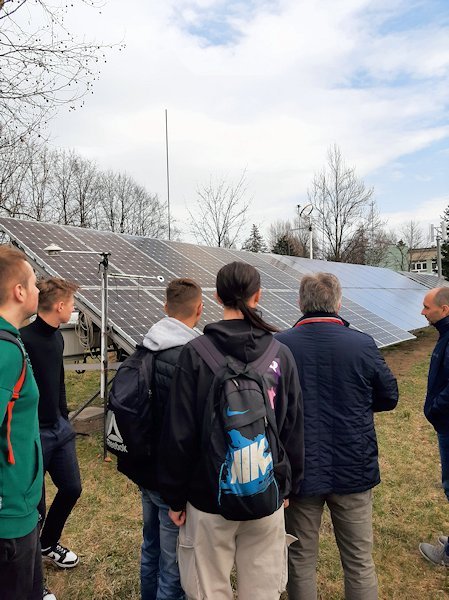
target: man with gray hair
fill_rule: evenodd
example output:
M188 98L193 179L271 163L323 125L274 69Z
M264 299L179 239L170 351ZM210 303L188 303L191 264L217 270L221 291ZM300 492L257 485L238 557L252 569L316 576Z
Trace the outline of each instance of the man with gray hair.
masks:
M372 554L373 539L372 522L372 488L380 483L377 443L373 416L373 412L393 410L398 400L397 383L371 336L353 329L339 316L342 294L339 279L330 273L318 273L302 277L300 285L300 308L303 315L292 329L276 334L276 338L290 348L297 364L304 401L305 473L300 489L294 490L286 514L286 531L299 539L289 547L289 573L288 590L289 600L317 600L316 570L319 541L319 531L324 504L329 508L343 568L346 600L374 600L378 599L377 580Z
M424 408L424 413L427 419L433 426L437 434L441 460L442 484L446 496L449 501L449 288L434 288L428 292L424 298L421 314L425 316L430 324L434 326L440 334L431 358L428 377L428 385ZM419 546L421 554L433 564L449 567L449 545L447 536L439 536L437 545L422 542Z

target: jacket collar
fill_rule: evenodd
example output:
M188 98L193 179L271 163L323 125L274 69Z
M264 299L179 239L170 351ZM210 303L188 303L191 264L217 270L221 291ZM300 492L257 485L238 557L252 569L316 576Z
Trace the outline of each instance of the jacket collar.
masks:
M447 333L449 330L449 316L442 319L441 319L434 324L434 326L438 331L440 335L440 337Z
M319 311L314 311L312 312L307 312L296 322L294 326L298 325L303 321L307 319L327 319L325 318L333 319L337 319L341 321L344 326L349 327L350 323L344 319L336 313L330 313ZM333 320L328 322L334 322Z

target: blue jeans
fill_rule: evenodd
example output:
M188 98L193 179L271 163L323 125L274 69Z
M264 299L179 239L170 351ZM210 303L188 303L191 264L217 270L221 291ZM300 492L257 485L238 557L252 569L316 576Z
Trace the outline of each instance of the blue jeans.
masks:
M185 595L181 587L176 552L179 529L171 520L168 515L168 507L163 501L160 495L156 492L141 488L143 512L143 539L141 557L141 600L185 600Z

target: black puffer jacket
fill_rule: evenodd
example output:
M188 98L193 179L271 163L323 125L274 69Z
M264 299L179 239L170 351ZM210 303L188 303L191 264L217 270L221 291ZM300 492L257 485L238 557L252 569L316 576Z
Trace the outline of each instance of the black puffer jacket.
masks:
M202 426L206 401L214 376L206 364L190 344L186 344L181 353L174 377L161 440L159 466L160 493L173 510L183 510L188 501L199 510L215 514L219 513L217 497L218 481L210 481L202 446ZM297 372L290 351L281 344L278 360L280 373L275 390L275 412L279 436L290 462L293 485L298 488L303 475L304 451L302 401ZM264 353L272 338L271 334L259 329L255 329L244 319L222 321L205 326L204 335L209 336L223 354L232 356L245 363L252 362ZM286 496L290 491L290 480L287 485Z
M118 457L117 462L117 469L141 487L154 491L159 491L158 474L158 451L165 409L176 364L184 344L198 336L200 332L191 328L174 318L166 317L151 327L143 341L143 345L156 353L154 364L153 387L154 428L151 434L153 454L151 458L133 459L126 457Z
M377 442L373 414L377 411L386 411L394 409L398 400L398 390L396 381L370 335L349 328L348 323L329 313L309 313L298 322L299 326L274 336L290 348L297 363L304 403L305 453L305 476L300 489L295 492L301 496L323 495L332 493L345 494L365 491L380 483ZM308 322L308 318L324 318L324 321Z

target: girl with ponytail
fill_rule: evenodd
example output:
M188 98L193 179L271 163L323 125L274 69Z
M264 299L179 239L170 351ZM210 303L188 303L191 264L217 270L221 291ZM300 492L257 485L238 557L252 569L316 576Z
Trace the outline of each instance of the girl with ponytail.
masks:
M250 516L248 520L236 521L224 518L220 513L218 485L216 480L212 480L208 466L212 446L206 446L204 440L205 417L209 393L214 384L215 374L197 350L194 341L188 343L181 352L172 383L169 404L167 408L159 470L161 494L170 507L169 516L180 527L178 560L182 586L189 600L233 600L230 575L233 564L237 569L238 600L278 600L286 584L286 539L284 525L284 509L291 491L297 492L303 475L303 420L301 392L295 363L289 350L281 344L277 346L276 355L263 376L280 444L284 452L285 468L275 474L279 492L279 499L271 514L262 517ZM252 266L242 262L233 262L221 268L216 277L216 298L223 308L223 320L204 326L204 336L224 355L246 365L263 356L271 346L276 328L264 321L257 308L261 295L260 273ZM254 468L244 464L243 453L240 474Z

